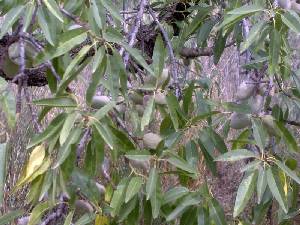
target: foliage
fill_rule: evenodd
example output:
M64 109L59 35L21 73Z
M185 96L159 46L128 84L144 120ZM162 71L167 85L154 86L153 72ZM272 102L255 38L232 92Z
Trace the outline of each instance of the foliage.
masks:
M0 34L1 38L18 30L30 36L24 41L31 43L33 39L42 46L31 60L32 67L51 63L61 76L57 78L51 69L47 70L47 81L53 97L32 101L40 108L39 121L43 120L49 112L59 108L59 112L43 131L33 136L27 148L32 152L15 189L30 183L30 190L27 201L32 207L28 224L37 224L54 210L67 203L69 207L65 219L65 224L120 224L210 224L223 225L234 221L240 224L261 224L274 202L278 203L277 219L279 224L288 224L299 212L297 203L300 181L297 161L293 156L299 154L299 141L293 125L299 126L294 119L295 108L299 110L300 88L299 71L294 71L291 65L291 49L287 34L300 33L300 18L296 11L273 6L269 1L250 1L246 4L239 0L225 1L189 1L188 15L183 21L176 21L181 30L178 36L174 36L167 23L157 24L154 17L146 22L155 24L152 29L155 34L153 54L149 56L139 49L139 45L133 46L123 34L124 17L121 13L122 2L106 0L77 1L37 0L23 1L14 0L0 2L1 16L5 16ZM227 39L234 41L241 52L251 53L251 60L242 66L256 76L255 87L249 92L248 101L220 102L211 97L211 81L202 76L186 81L173 71L177 68L171 53L178 59L183 57L182 50L191 39L196 40L200 51L213 41L214 63L218 63L227 45ZM207 183L193 189L188 184L199 176L197 164L199 157L203 157L212 174L217 175L216 162L247 161L246 167L242 169L243 177L238 189L232 218L226 217L221 206L211 193ZM8 125L13 129L15 122L15 100L5 80L0 78L1 108L6 116ZM92 72L92 77L86 92L84 104L80 103L71 84L81 76L81 71L88 66ZM233 129L233 120L243 117L247 123L229 148L226 144L229 131ZM263 87L263 106L254 112L251 101ZM158 1L146 6L144 13L165 8L171 3ZM166 190L163 180L175 175L179 184ZM248 35L241 40L243 30L241 25L243 20L251 21L252 26ZM16 211L0 217L6 221L13 220L23 212ZM185 134L196 127L200 128L191 140L185 140ZM0 162L5 161L5 144L0 144ZM83 212L78 212L78 201L84 199ZM5 169L1 167L0 188ZM173 91L180 88L181 97ZM166 32L170 40L166 39L161 29ZM185 60L196 61L186 55ZM130 55L129 64L126 60L126 54ZM15 67L23 66L14 61ZM154 122L158 129L151 128ZM244 211L248 207L253 213ZM99 94L100 86L102 91L100 99ZM152 131L157 134L149 136ZM166 44L171 44L172 50Z

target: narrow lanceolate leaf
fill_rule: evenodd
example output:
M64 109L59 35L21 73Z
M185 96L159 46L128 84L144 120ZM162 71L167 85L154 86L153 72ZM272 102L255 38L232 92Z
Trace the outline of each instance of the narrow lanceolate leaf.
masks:
M239 186L236 197L235 203L233 216L236 217L243 211L251 197L254 191L255 187L255 182L257 178L257 172L254 171L254 172L245 175Z
M27 3L25 11L24 21L23 28L22 27L23 32L26 32L32 20L33 12L34 14L35 5L33 1L31 1Z
M66 114L61 114L51 121L51 122L45 130L40 134L32 138L32 139L27 147L27 149L28 149L46 140L56 134L62 126L66 117Z
M263 126L261 121L257 119L253 119L252 121L253 135L258 146L261 150L262 151L264 151L265 145L266 145L267 135L265 130Z
M119 212L123 203L124 203L125 198L125 194L127 185L127 180L122 180L124 181L121 181L119 185L118 185L116 190L114 191L110 205L110 206L112 209L111 213L112 217L116 216Z
M78 65L90 49L92 47L89 45L87 45L83 47L76 56L71 62L66 69L64 74L63 77L62 83L63 82L67 81L71 72L72 72L76 65Z
M276 121L275 122L281 133L285 141L289 148L289 150L298 152L299 150L297 143L295 139L288 129L284 126L282 122Z
M11 224L17 217L21 216L24 212L21 210L15 210L17 211L12 211L7 213L0 217L0 225L2 225Z
M66 32L61 35L57 45L53 47L54 46L50 46L46 47L45 52L39 54L35 63L35 65L39 65L39 64L57 57L62 55L68 52L76 46L80 44L84 41L85 41L87 37L87 33L82 29L75 29Z
M140 177L133 177L130 181L127 188L125 199L125 203L129 202L140 190L140 187L141 189L143 183L143 179Z
M53 46L55 45L55 41L53 37L53 33L50 31L52 31L51 26L52 25L50 21L49 20L48 14L43 7L38 7L37 13L37 17L38 23L44 35L46 40ZM39 64L43 62L38 63Z
M28 225L35 225L39 223L43 215L50 207L50 203L48 202L44 202L42 203L41 203L36 206L35 207L32 212L29 219Z
M101 48L96 49L96 52L94 57L93 58L92 69L92 73L95 73L97 69L101 64L99 64L103 62L102 61L106 55L105 56L105 51L104 47L99 47Z
M160 185L161 185L159 181L158 183L157 181L155 190L154 192L150 199L152 211L152 215L153 219L159 218L158 217L160 212L161 204L161 189Z
M149 200L153 194L154 192L155 190L156 192L156 187L158 179L158 173L156 168L152 168L150 171L148 181L147 179L146 188L146 199Z
M283 170L284 173L290 177L296 182L299 184L300 184L300 179L298 175L296 173L283 163L277 160L276 159L275 164L282 170Z
M93 96L94 96L97 88L99 84L101 79L105 73L107 68L107 59L106 55L104 55L101 61L100 66L99 64L96 70L92 75L92 79L86 92L86 100L89 105L91 104ZM96 53L103 51L103 55L104 54L104 50L98 50L98 52Z
M194 193L190 194L185 197L177 204L176 208L172 211L171 212L166 218L167 221L171 221L174 220L183 214L190 206L197 205L201 202L201 198L199 194L197 193Z
M33 101L33 103L39 106L59 107L76 107L77 105L76 101L72 98L70 97L56 97L52 98L46 98L38 100Z
M113 149L115 144L114 141L113 136L111 131L108 127L101 123L97 121L93 121L93 124L100 135L108 146L112 149Z
M71 225L74 213L74 211L70 211L65 220L65 221L63 225Z
M110 111L114 108L116 107L116 102L114 101L112 101L110 102L97 111L96 110L95 114L92 116L98 120L100 120L105 117L108 113Z
M167 161L174 166L180 169L189 173L195 174L197 173L196 169L192 166L186 161L182 159L179 157L173 157L173 156L169 158L168 157Z
M153 53L153 58L152 56L153 62L152 66L153 66L154 73L156 77L160 77L162 73L165 61L166 54L166 50L164 44L164 43L161 36L159 34L156 39L155 45Z
M10 128L14 128L16 123L16 100L14 95L12 91L10 90L6 91L5 91L0 94L0 109L4 112L8 125Z
M174 202L180 198L188 194L189 192L188 188L184 187L175 187L171 189L164 194L163 199L163 204L167 204L171 202Z
M258 204L260 204L262 200L263 196L267 186L267 177L266 170L262 167L261 166L258 170L257 187L257 198Z
M288 211L287 202L283 186L280 180L279 181L278 173L276 173L275 168L269 168L267 171L267 180L269 188L271 191L275 199L276 199L280 206L286 214Z
M43 163L43 161L45 157L45 146L43 145L39 145L34 148L30 155L29 160L27 164L26 171L25 179L29 178L35 171L39 169L39 168Z
M3 37L14 24L21 14L24 8L24 6L18 5L20 6L12 7L5 16L4 19L1 24L2 24L0 35L0 39L4 38Z
M227 225L224 212L217 200L216 201L213 197L209 202L210 213L211 217L214 221L216 225Z
M0 206L2 205L4 189L5 180L6 168L6 152L7 150L6 143L0 143Z
M75 122L78 117L78 116L77 112L72 112L74 113L69 114L66 119L63 125L62 129L60 133L60 137L59 140L61 145L64 144L64 143L69 135L71 130L73 127Z
M109 11L114 18L120 21L122 21L122 18L119 12L119 10L118 10L113 2L109 0L100 0L100 1L105 8Z
M270 33L270 38L269 55L270 69L270 73L273 74L278 67L278 63L280 55L281 41L281 36L279 32L274 28Z
M283 14L281 14L281 18L283 22L284 23L293 31L297 33L300 33L300 19L299 15L295 12L290 10L291 11L287 11Z
M91 6L94 19L98 27L101 29L103 28L102 26L104 18L101 18L100 8L99 10L98 5L96 1L97 0L91 0L90 4Z
M260 5L245 5L241 7L228 12L228 14L245 15L257 12L264 10L264 8Z
M61 12L60 11L59 7L56 2L55 0L43 0L43 2L51 13L59 20L62 22L64 22L63 16Z
M59 149L57 157L57 161L53 168L57 168L58 167L66 160L69 155L71 151L71 145L78 143L82 132L82 129L80 128L76 128L72 130L69 135L65 142Z
M149 100L145 109L143 116L141 120L141 130L143 131L146 126L150 123L151 119L154 109L154 96L152 96Z
M178 115L177 112L176 107L178 104L178 102L175 96L171 93L169 93L166 97L166 99L170 115L171 119L173 123L174 128L177 130L179 127Z
M241 44L240 51L242 52L249 48L255 41L259 36L259 35L263 28L266 24L266 22L264 21L262 21L256 24L252 27L246 40L246 41Z
M246 149L236 149L238 150L233 150L222 155L221 155L214 160L217 161L236 161L250 158L254 158L258 157L257 155L250 151Z

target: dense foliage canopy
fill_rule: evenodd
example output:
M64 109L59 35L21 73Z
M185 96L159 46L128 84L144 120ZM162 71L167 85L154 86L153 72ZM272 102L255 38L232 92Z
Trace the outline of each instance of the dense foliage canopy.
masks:
M148 1L106 0L1 0L0 7L2 22L0 33L0 107L7 119L0 126L6 126L7 136L0 145L0 206L3 201L6 165L13 133L24 105L37 106L39 110L38 118L32 113L34 133L25 150L30 152L23 171L11 194L25 186L29 187L25 209L7 209L0 219L0 225L14 222L21 224L94 224L98 225L119 224L179 224L184 225L267 224L268 217L274 217L277 224L290 224L299 214L298 195L300 182L298 162L299 156L299 125L298 118L300 103L300 72L293 67L293 51L291 38L300 32L299 4L295 1L249 0ZM241 63L243 80L238 88L233 102L221 101L212 94L212 78L202 75L198 57L211 56L217 65L226 48L236 47L245 63ZM241 180L237 192L232 215L226 215L206 183L191 185L199 176L198 158L203 158L211 173L218 177L217 163L244 161L246 165L240 171ZM36 99L31 102L27 95L28 85L49 88L52 97ZM81 79L89 83L84 96L78 96L78 91L73 83ZM186 77L185 68L193 71L197 75ZM52 118L48 125L42 125L45 118ZM186 134L193 132L193 137L187 138ZM12 88L12 84L16 84L18 88Z

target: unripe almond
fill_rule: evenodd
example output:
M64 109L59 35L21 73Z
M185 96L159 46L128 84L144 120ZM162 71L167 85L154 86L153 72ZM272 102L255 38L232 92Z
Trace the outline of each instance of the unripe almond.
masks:
M101 184L97 182L96 181L96 186L100 194L104 194L106 190L104 186Z
M236 97L237 100L245 100L252 96L254 92L255 88L255 85L247 82L250 82L248 81L243 81L239 86L237 90Z
M91 204L84 200L76 200L75 205L75 210L77 214L80 214L89 213L93 212L93 208Z
M95 96L92 98L92 102L91 107L97 109L99 109L106 105L106 104L110 102L110 98L107 96Z
M162 140L162 139L158 134L152 133L149 133L145 134L143 138L143 142L145 147L151 149L156 149L158 145Z
M134 168L144 170L142 171L146 172L150 170L150 162L148 161L142 161L134 160L130 159L130 161L129 159L130 163Z
M129 92L129 96L128 94L130 100L134 102L135 104L139 104L142 105L143 103L143 96L135 92L131 92L130 94Z
M237 113L235 112L231 115L230 120L230 127L234 129L241 129L245 128L250 125L251 125L251 121L248 115L240 113Z
M291 9L292 4L290 3L292 3L291 0L278 0L278 4L281 8L286 9Z
M251 109L252 113L259 114L257 113L261 112L262 109L264 105L264 97L260 95L255 95L257 96L254 96L251 102Z
M144 112L145 109L143 105L139 105L139 104L135 106L139 116L143 116Z
M166 99L166 95L163 93L157 93L155 96L155 103L161 105L166 105L167 103Z

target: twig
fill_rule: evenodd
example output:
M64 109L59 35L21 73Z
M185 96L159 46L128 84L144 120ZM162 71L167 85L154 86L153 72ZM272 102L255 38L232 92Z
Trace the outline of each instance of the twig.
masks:
M62 8L60 8L60 11L67 17L72 20L77 24L81 26L87 30L91 29L90 28L90 26L86 23L81 21L79 17L70 13L64 9Z
M77 158L76 164L79 165L79 163L81 156L88 141L90 137L90 129L87 129L84 134L80 141L80 142L77 148L77 154L76 152Z
M140 4L139 9L136 16L135 24L131 30L130 32L129 45L131 47L134 45L139 28L140 28L141 22L143 15L146 3L147 0L141 0ZM124 63L126 69L129 59L129 54L130 53L126 52L124 58ZM120 55L123 56L125 50L123 46L120 51Z
M181 92L179 84L177 69L177 65L175 55L174 57L174 52L169 38L167 33L163 27L160 23L158 19L153 11L150 6L148 6L148 10L151 16L158 26L160 30L167 45L168 50L171 62L171 69L173 81L175 88L175 94L178 99L181 95Z

